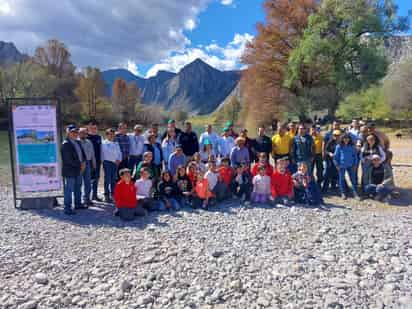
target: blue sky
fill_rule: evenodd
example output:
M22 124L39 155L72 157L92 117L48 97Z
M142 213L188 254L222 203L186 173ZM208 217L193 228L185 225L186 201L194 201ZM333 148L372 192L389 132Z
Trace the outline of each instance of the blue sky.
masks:
M185 65L198 58L221 70L238 69L242 67L239 60L248 41L252 40L256 33L255 24L265 19L262 7L263 0L107 0L103 1L87 0L59 0L59 5L53 0L0 0L0 40L14 42L19 50L32 55L36 47L45 43L48 39L57 38L66 44L72 55L73 62L80 68L89 65L99 67L103 70L111 68L126 68L138 75L146 77L153 76L160 70L178 71ZM412 7L412 0L397 0L401 15L405 15Z

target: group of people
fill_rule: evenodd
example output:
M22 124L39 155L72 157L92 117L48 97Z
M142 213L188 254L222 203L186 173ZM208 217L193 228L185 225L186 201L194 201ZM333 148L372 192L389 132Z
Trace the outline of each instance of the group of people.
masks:
M64 181L64 212L69 215L74 214L76 209L83 209L93 205L92 201L103 202L97 193L101 169L104 174L104 202L115 204L115 214L128 221L138 215L144 215L149 211L176 210L185 206L205 209L223 201L234 198L246 205L253 203L268 203L284 208L295 203L319 207L324 206L323 195L339 193L345 198L373 198L382 202L393 192L394 186L389 139L385 134L375 129L375 124L354 120L349 128L343 129L339 121L334 121L330 129L323 136L319 125L311 123L291 123L279 125L273 137L267 136L263 125L258 128L256 138L250 138L245 128L236 133L232 122L227 122L220 135L214 132L212 125L207 125L204 132L198 137L189 121L185 121L183 130L177 128L174 120L169 120L166 131L160 134L157 123L146 130L140 125L135 126L130 134L126 123L120 123L116 129L110 128L106 130L104 140L98 133L97 123L92 121L86 127L78 128L75 124L66 127L67 136L62 145L62 174ZM345 180L348 174L351 185Z

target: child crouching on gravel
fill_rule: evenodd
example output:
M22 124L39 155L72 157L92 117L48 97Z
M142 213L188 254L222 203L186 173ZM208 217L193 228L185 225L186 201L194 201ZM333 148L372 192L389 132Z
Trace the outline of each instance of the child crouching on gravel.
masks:
M169 210L171 209L175 210L179 210L180 206L177 200L178 194L178 190L176 184L173 180L171 175L169 171L163 171L161 175L161 180L158 185L158 190L160 201L160 202L162 206L161 208Z
M291 174L287 169L288 162L288 158L281 158L277 160L276 169L271 177L272 195L277 205L289 206L293 204L294 186Z
M140 205L145 209L149 211L153 211L160 210L160 206L158 202L152 197L153 193L153 182L150 178L150 170L146 167L142 167L140 171L140 177L135 183L137 194L137 198Z
M298 166L298 171L292 176L294 185L294 192L295 202L299 204L303 204L311 206L319 206L323 204L323 199L319 188L317 184L314 180L313 177L308 174L308 168L306 162L301 162Z
M221 165L218 169L219 177L219 183L222 191L224 192L223 199L230 199L232 196L231 188L231 184L233 179L233 170L231 166L230 165L230 160L227 158L223 158L221 161Z
M253 191L252 177L246 164L242 164L235 167L235 172L232 183L232 193L238 198L240 198L242 204L250 205L250 200L252 189Z
M179 165L177 169L176 182L179 193L178 199L181 205L184 206L190 206L192 201L191 202L193 192L193 188L192 183L190 179L186 173L185 167L183 165Z
M271 197L271 181L270 177L266 174L266 167L262 165L258 169L258 173L257 175L253 177L253 183L252 202L255 203L267 203Z
M199 171L197 175L197 178L193 200L193 207L195 208L199 208L208 209L209 206L214 203L214 194L210 191L209 186L208 180L203 172Z
M136 188L131 178L130 170L126 168L119 171L120 181L116 184L114 192L115 210L114 215L119 216L122 220L127 221L133 220L137 216L146 216L146 211L142 207L138 205L136 194Z

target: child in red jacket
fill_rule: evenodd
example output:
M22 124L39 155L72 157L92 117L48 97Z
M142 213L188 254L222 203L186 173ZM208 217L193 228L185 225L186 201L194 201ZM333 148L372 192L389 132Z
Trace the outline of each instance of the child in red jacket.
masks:
M114 199L116 208L114 214L122 219L122 220L127 221L133 220L137 216L142 216L146 215L146 211L142 207L138 207L137 198L137 191L134 183L131 178L130 170L126 168L119 171L120 181L116 184L114 192Z
M265 167L265 174L270 177L273 173L273 169L272 165L268 162L267 155L266 153L259 153L258 157L259 161L252 167L251 172L252 175L255 176L259 174L259 169L261 166Z
M275 203L279 205L283 205L288 206L293 204L293 186L294 188L292 177L287 168L287 159L282 159L282 158L277 161L276 165L276 169L271 178L272 195L275 199Z

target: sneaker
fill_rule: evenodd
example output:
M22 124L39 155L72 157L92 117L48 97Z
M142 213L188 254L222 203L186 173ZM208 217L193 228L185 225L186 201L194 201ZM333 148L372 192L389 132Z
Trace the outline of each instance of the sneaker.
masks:
M344 194L342 194L341 197L343 200L347 200L347 196Z
M359 195L355 192L353 194L354 198L360 201L361 201L361 199Z
M247 200L244 202L245 207L246 206L250 206L251 204L251 202Z
M92 200L98 202L103 202L103 199L100 198L96 196L97 197L93 197Z
M282 204L276 204L275 207L278 208L283 209L288 208L288 207Z
M94 205L92 201L85 201L84 204L85 205L88 207L92 207Z

